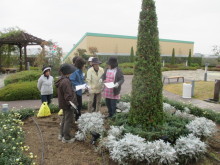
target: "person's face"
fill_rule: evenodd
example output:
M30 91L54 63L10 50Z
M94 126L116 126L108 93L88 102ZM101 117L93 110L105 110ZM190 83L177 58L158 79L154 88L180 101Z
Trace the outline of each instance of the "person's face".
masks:
M91 62L90 60L89 65L92 66L92 61Z
M49 76L50 74L50 70L47 70L45 73L46 76Z
M99 64L93 64L94 69L97 70L99 69Z
M111 67L112 66L108 65L108 69L111 69Z

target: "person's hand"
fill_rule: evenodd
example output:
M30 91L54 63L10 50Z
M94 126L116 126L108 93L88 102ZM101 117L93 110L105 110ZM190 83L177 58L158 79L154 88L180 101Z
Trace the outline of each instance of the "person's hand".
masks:
M119 86L119 84L117 83L115 83L114 88L118 88Z
M102 83L104 81L101 79L100 78L99 83Z

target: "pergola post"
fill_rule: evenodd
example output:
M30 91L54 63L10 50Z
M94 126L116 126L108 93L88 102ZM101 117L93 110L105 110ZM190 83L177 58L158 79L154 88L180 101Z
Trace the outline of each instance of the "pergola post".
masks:
M25 43L24 47L24 51L25 65L25 70L27 70L27 49L26 51L27 45Z
M20 54L19 60L20 66L20 71L24 70L23 69L22 64L22 46L20 45L18 45Z

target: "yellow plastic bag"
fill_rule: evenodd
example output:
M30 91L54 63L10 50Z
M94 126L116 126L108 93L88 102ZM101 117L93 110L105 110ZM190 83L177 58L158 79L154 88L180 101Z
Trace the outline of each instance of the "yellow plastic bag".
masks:
M47 104L47 102L43 102L41 106L37 115L37 117L44 117L52 115L51 114L50 109Z
M59 117L60 116L64 115L63 114L63 109L59 109L61 110L58 112Z

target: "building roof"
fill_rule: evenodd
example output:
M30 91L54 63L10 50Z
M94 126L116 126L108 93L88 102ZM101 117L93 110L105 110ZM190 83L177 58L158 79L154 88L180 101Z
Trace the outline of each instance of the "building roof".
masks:
M132 36L120 35L110 34L96 33L92 33L88 32L76 43L78 44L75 44L68 54L64 57L64 61L72 52L72 50L73 52L75 48L83 41L85 37L89 36L102 37L115 38L130 39L137 39L137 36ZM194 44L194 42L192 41L184 41L180 40L164 39L158 39L162 42L168 42L181 43Z

